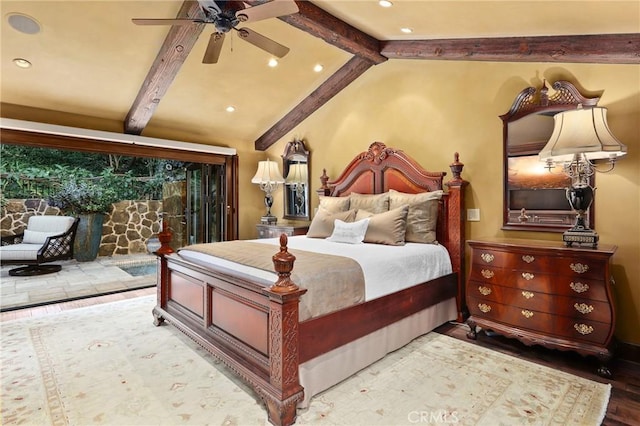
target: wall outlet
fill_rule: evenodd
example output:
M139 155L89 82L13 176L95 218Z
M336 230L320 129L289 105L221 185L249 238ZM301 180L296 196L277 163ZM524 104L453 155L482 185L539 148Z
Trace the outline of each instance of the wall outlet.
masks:
M467 209L467 221L480 221L480 209Z

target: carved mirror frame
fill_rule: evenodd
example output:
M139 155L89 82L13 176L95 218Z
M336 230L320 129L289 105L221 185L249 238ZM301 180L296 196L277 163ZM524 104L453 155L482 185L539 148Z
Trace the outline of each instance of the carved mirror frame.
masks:
M306 166L306 172L307 178L302 191L296 191L295 185L290 183L285 183L283 187L284 199L284 211L283 218L293 220L310 220L309 180L310 172L310 153L306 148L304 141L295 139L286 144L284 152L282 155L283 163L283 175L286 179L288 177L291 166L295 164L302 164Z
M540 89L529 87L520 92L507 113L500 116L503 126L503 230L523 230L532 231L563 232L570 228L575 222L576 215L566 199L565 190L571 183L560 167L550 171L545 168L545 164L537 159L539 153L551 136L554 124L553 116L557 113L576 108L580 105L587 106L596 106L600 97L585 98L571 82L559 80L552 84L554 92L551 96L545 82ZM586 217L587 225L593 229L594 219L594 204L593 202ZM591 186L595 187L595 179L592 175Z

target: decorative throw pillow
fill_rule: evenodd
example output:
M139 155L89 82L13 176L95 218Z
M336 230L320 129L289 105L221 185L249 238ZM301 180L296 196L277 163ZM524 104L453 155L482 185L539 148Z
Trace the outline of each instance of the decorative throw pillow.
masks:
M436 231L439 200L442 198L443 190L416 194L409 194L391 190L390 193L390 210L401 205L409 205L409 210L407 220L405 241L410 242L437 244L436 235Z
M350 201L350 209L362 209L375 214L382 213L389 210L389 193L375 194L364 194L352 193L349 195Z
M324 209L330 213L344 212L350 209L350 201L349 197L339 197L319 196L320 203L319 207Z
M335 220L334 229L331 236L326 239L333 242L352 244L359 244L363 242L368 225L369 218L358 221L349 223L337 219Z
M354 222L356 211L352 210L341 212L331 213L323 208L319 208L310 225L306 235L312 238L325 238L330 236L334 229L334 221L337 219L347 222Z
M373 214L364 210L358 210L356 217L356 221L365 219L369 219L369 224L363 242L398 246L398 245L405 245L406 223L409 206L405 205L383 213Z

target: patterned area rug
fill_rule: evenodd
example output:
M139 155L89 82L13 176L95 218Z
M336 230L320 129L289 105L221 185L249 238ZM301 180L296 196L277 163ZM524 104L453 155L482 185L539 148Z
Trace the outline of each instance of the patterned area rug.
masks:
M1 378L2 382L1 425L268 425L266 410L250 390L231 375L226 368L170 326L153 327L151 311L156 298L149 296L136 299L84 308L34 319L23 319L2 323ZM601 384L482 348L447 336L431 333L415 340L408 345L312 399L309 409L299 410L297 424L324 425L396 425L409 424L510 425L599 425L604 417L610 393L610 385Z

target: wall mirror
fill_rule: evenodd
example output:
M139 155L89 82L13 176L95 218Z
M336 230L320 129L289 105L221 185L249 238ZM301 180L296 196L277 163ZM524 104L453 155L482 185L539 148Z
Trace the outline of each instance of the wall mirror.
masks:
M306 149L304 141L296 139L287 143L283 155L283 174L285 178L284 193L284 218L295 220L310 220L309 211L310 207L309 194L309 151Z
M558 81L552 84L552 94L544 82L541 88L529 87L520 92L508 112L500 117L503 121L504 187L503 230L518 230L564 232L574 224L576 215L572 210L566 198L566 190L572 182L562 171L561 167L549 170L538 159L538 155L549 139L554 127L554 115L559 112L571 109L576 109L578 105L595 106L600 98L585 98L572 83L565 81ZM592 203L586 218L588 226L593 228L594 214L594 203ZM595 186L595 178L591 176L591 186Z

